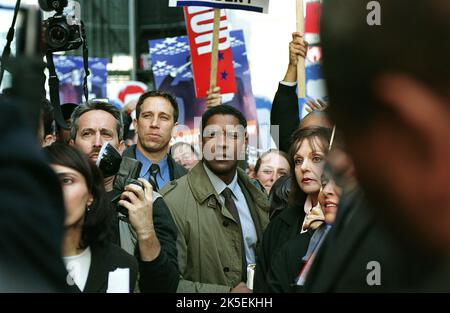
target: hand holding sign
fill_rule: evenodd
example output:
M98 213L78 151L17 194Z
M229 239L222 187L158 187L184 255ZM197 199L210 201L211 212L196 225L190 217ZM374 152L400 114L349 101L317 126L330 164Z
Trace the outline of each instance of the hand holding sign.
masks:
M220 93L220 87L216 87L209 91L207 91L207 100L206 105L208 109L219 105L222 104L222 97Z
M245 1L239 0L169 0L169 6L185 6L185 14L194 68L194 79L196 87L196 97L204 97L207 90L212 93L217 84L218 75L221 82L227 80L232 82L231 86L232 92L235 92L236 87L235 83L233 66L231 62L231 70L220 72L218 63L223 58L224 52L221 57L220 51L226 50L221 48L222 29L226 38L225 43L228 41L228 34L227 27L221 24L227 19L221 18L221 13L220 9L233 9L246 10L263 13L268 13L268 8L269 0L249 0ZM199 59L203 53L210 53L211 57L210 62L210 76L209 87L206 91L203 87L200 87L198 71L196 68L194 59ZM203 22L199 20L209 14L204 7L214 8L212 31L207 29L202 32L197 30L204 28L209 28L211 24L208 19L203 19ZM201 41L208 42L208 45L200 45ZM223 93L227 92L226 88L222 88ZM231 50L228 46L229 54L231 54ZM211 51L209 49L211 43ZM204 50L207 52L200 52Z
M288 82L297 82L297 72L299 60L304 60L306 56L308 47L308 43L303 40L303 36L301 36L299 32L293 32L292 35L292 40L289 44L289 62L288 66L287 71L283 80L283 81Z
M293 34L292 32L292 40L289 44L289 65L297 67L299 58L305 58L307 53L308 44L307 42L303 40L303 36L298 32L294 32Z

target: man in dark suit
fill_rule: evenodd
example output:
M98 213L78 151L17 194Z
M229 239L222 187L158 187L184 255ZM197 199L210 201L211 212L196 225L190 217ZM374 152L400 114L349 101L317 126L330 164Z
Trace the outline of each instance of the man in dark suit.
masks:
M166 184L187 174L187 170L182 166L174 161L172 157L168 152L173 129L177 124L179 112L177 103L174 97L165 92L157 91L150 91L141 95L136 105L136 118L134 121L134 126L138 135L138 141L136 145L130 147L124 152L124 156L130 157L139 160L143 165L141 170L140 177L146 179L152 183L155 191L161 190Z
M53 171L48 167L36 141L36 134L32 131L19 108L18 104L0 97L0 138L2 145L0 152L0 197L2 201L0 208L2 218L0 220L0 292L68 292L68 286L66 282L67 275L61 254L63 232L64 204L59 181Z
M450 247L450 142L445 136L450 133L450 99L448 91L450 86L449 40L440 41L440 38L450 38L450 6L447 0L392 1L380 0L373 12L367 11L366 4L358 0L324 1L321 27L324 56L324 70L331 102L329 114L346 136L347 147L354 161L359 180L364 191L357 189L343 197L336 222L315 259L305 285L306 292L341 292L450 291L448 252ZM371 18L381 13L381 26L373 25ZM437 42L441 42L436 49L429 49Z

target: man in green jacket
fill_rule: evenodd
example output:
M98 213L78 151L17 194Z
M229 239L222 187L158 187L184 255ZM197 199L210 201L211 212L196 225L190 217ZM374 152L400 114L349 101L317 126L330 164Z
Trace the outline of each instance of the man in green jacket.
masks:
M179 268L183 278L179 283L177 292L245 292L250 290L245 286L247 265L255 262L256 247L268 222L268 200L264 193L258 189L242 170L238 168L238 160L245 158L245 147L248 140L246 130L247 123L242 113L230 106L221 105L207 110L202 118L202 140L203 160L194 167L189 174L168 184L161 192L173 216L178 229L177 243Z

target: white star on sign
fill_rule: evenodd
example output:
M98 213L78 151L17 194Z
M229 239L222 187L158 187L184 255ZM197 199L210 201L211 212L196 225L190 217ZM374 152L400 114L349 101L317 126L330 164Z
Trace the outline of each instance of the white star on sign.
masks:
M166 38L164 41L164 43L168 45L173 44L174 44L178 41L177 40L176 38Z
M157 49L162 49L166 47L164 43L158 43L160 44L156 44L155 47Z
M155 65L157 67L163 67L167 65L167 61L157 61Z

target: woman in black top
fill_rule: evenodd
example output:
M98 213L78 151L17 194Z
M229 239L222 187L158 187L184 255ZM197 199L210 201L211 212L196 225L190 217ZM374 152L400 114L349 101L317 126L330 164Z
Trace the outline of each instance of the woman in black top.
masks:
M63 244L63 258L68 271L67 282L75 291L88 292L133 292L136 283L138 266L136 259L117 246L109 242L109 234L112 214L111 207L105 192L102 175L94 163L90 161L86 155L69 145L56 143L44 149L49 159L50 165L59 177L63 190L66 214L64 223L65 233Z
M271 266L271 263L278 250L288 241L300 235L310 238L315 230L323 223L324 217L318 202L318 196L321 185L321 178L331 135L331 130L323 127L311 127L296 130L292 137L292 142L289 154L289 159L292 177L292 184L288 200L288 206L284 209L274 218L270 222L264 233L257 255L254 283L254 292L268 292L267 273Z

